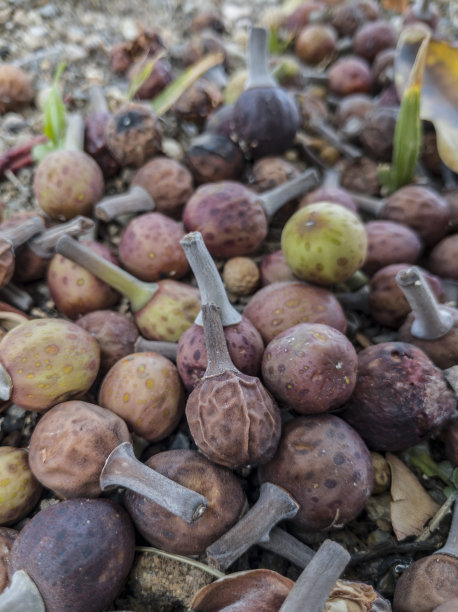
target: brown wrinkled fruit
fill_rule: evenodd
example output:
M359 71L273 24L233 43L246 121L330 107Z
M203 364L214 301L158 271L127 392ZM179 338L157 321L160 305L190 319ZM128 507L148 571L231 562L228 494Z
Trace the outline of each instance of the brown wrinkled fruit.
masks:
M107 458L113 449L121 443L131 441L126 423L111 411L94 404L77 400L73 400L56 405L43 416L34 429L30 440L29 459L31 469L36 478L45 486L63 498L86 497L98 497L101 493L99 478Z
M168 552L185 555L202 555L206 548L230 528L242 514L245 503L245 496L241 485L235 475L227 469L214 464L194 450L176 450L159 452L146 461L147 466L176 482L205 496L209 501L208 507L202 517L190 523L185 521L157 504L138 494L131 491L126 491L124 499L126 507L138 530L150 544Z
M10 64L2 63L0 66L0 114L12 111L16 111L26 104L28 104L33 100L34 92L31 77L22 69L16 66Z

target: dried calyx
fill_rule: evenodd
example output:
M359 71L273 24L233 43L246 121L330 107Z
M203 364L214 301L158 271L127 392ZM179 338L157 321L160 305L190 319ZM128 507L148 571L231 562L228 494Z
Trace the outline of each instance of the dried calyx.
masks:
M268 461L274 454L280 437L281 421L279 409L275 402L258 378L241 373L234 365L229 354L218 309L215 304L204 304L202 308L208 365L204 376L189 396L186 408L186 414L191 433L197 445L206 456L215 462L233 469L244 466L255 465Z

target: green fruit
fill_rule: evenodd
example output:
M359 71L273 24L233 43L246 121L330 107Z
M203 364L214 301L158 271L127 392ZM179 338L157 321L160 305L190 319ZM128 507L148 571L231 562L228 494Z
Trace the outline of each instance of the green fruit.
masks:
M367 238L365 228L363 224L356 214L340 205L328 202L319 202L298 210L287 222L282 232L281 245L285 260L297 277L314 283L326 285L342 282L352 276L364 263L367 249Z

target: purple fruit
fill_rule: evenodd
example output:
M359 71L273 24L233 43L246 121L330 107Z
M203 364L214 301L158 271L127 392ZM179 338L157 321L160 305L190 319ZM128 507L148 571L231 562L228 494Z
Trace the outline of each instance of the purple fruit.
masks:
M184 234L181 224L157 211L136 216L129 223L122 234L119 245L119 257L124 267L136 277L144 281L152 282L165 278L179 279L189 272L189 266L183 250L180 245L180 241Z
M400 342L385 342L362 350L358 355L358 380L353 394L341 415L348 422L357 430L372 450L394 451L403 450L429 437L442 428L454 414L456 409L456 401L441 372L432 362L423 351L411 344Z
M360 513L371 493L373 484L373 472L369 451L357 432L340 418L333 415L328 414L296 418L284 425L282 435L276 454L272 460L258 469L260 482L271 482L287 489L300 505L299 511L291 521L298 528L306 531L327 530L344 525Z
M303 323L288 329L271 340L265 350L262 363L262 375L264 383L277 400L284 403L301 414L316 414L337 408L346 402L352 394L356 381L358 360L354 347L345 335L328 325Z
M283 331L300 323L322 323L335 328L345 334L347 323L343 310L336 298L331 292L325 289L316 287L298 281L296 282L283 282L273 283L257 291L248 303L244 311L244 316L248 318L258 330L266 344Z
M362 268L366 273L371 275L388 265L399 263L415 263L418 259L422 250L422 243L416 232L405 225L389 221L371 221L365 224L368 241L368 249L366 259Z
M264 347L262 337L249 319L243 316L241 322L235 325L224 326L224 331L230 356L237 368L249 376L255 376L259 374ZM203 326L194 324L183 333L178 341L177 358L177 367L184 385L189 392L202 378L207 367L207 354Z

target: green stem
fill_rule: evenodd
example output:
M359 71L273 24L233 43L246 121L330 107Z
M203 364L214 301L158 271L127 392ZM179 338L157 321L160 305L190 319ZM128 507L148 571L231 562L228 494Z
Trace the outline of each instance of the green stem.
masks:
M135 312L139 310L149 302L158 290L158 285L155 283L145 283L140 281L130 274L97 254L68 236L63 236L58 241L56 247L56 252L80 265L118 291L128 298L131 304L132 310Z

